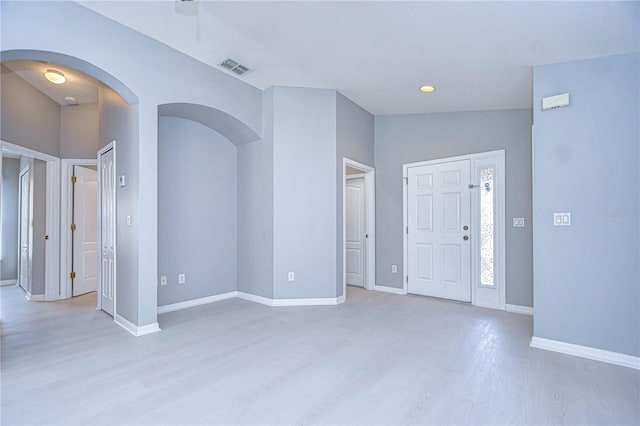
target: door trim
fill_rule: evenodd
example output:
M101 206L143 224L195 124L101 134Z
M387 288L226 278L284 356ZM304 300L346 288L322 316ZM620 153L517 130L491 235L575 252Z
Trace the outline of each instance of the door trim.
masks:
M113 157L114 179L117 174L116 140L113 140L97 151L98 187L98 199L100 204L102 201L102 176L101 172L102 166L102 155L113 148ZM117 250L117 194L116 183L114 180L114 218L116 231L114 235L114 297L113 317L116 324L117 312ZM98 290L96 306L96 310L102 310L102 259L98 260ZM99 206L98 211L99 216L98 218L99 228L98 239L99 257L102 250L102 208Z
M404 232L408 225L408 168L425 166L461 160L471 160L471 183L475 184L477 164L481 164L490 161L496 168L496 175L495 186L496 190L495 225L495 242L496 246L494 254L495 264L495 288L488 288L479 285L480 246L479 213L479 192L472 189L471 196L471 301L471 305L503 310L506 310L506 255L505 200L505 150L500 150L491 151L411 163L403 164L403 286L402 290L403 294L408 294L408 233Z
M73 189L71 181L74 166L97 166L97 159L61 159L61 229L60 233L61 237L60 264L60 299L66 299L72 297L72 283L70 277L72 256L71 252L72 246L72 234L69 229L72 223L73 201L72 193Z
M366 261L365 276L365 284L364 288L368 290L375 290L375 170L374 168L350 159L343 156L342 179L342 253L343 263L342 272L343 288L342 301L346 300L346 198L347 166L361 171L365 179L365 188L366 222L365 226L366 232L370 237L366 239L365 248L365 257Z
M60 159L50 155L1 140L0 141L0 158L3 146L14 153L44 161L46 162L46 171L45 232L48 238L45 248L45 292L44 299L47 301L54 301L59 299L60 288L59 273L60 264L59 260L60 256L59 244L60 218Z

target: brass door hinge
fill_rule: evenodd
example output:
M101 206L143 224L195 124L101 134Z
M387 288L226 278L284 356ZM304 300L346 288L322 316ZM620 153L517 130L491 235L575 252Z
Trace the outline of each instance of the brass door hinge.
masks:
M70 231L75 231L77 229L76 224L71 224L70 229L72 230Z
M73 279L77 278L76 277L76 273L75 272L71 272L70 274L70 278Z
M74 185L77 181L77 177L75 176L71 176L71 181Z

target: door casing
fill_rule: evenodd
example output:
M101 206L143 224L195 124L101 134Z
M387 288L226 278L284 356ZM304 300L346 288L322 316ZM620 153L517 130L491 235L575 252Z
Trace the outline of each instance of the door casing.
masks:
M405 231L408 226L408 168L417 167L467 159L471 161L471 183L475 187L470 189L471 193L471 290L471 305L503 310L506 310L506 270L505 211L505 150L500 150L492 151L404 164L403 171L403 294L408 294L408 235ZM496 170L495 188L495 228L494 267L495 287L480 286L480 232L479 227L480 219L480 197L477 179L477 173L480 167L494 166Z

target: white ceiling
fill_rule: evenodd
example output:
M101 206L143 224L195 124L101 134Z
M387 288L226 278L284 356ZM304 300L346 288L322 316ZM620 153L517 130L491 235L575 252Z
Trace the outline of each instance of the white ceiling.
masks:
M336 89L374 114L390 114L523 108L531 107L532 66L640 50L640 10L638 1L614 2L542 2L526 1L504 2L475 1L463 2L274 2L199 1L198 15L187 16L177 13L175 1L165 1L79 1L82 5L213 66L228 55L255 70L240 79L262 89L277 85ZM422 84L434 84L438 90L432 94L421 94L417 89Z
M1 63L3 65L47 96L60 105L68 105L63 98L70 96L77 100L77 104L98 103L98 88L100 83L91 77L77 70L56 64L33 61L28 61L20 60L18 61L8 61ZM60 85L53 84L44 78L44 74L48 69L52 69L62 72L66 78L66 82Z

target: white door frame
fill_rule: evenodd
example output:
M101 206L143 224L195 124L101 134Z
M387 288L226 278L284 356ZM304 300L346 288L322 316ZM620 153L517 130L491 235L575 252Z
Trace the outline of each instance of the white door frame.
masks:
M365 233L369 235L365 240L365 273L364 288L368 290L375 290L375 168L344 157L342 171L342 203L343 207L342 216L343 269L343 294L340 300L342 301L346 300L346 188L347 174L346 172L347 166L362 172L365 180L365 203L366 207L365 224Z
M408 229L408 168L424 166L453 161L469 159L471 163L471 182L474 186L471 193L471 301L472 305L504 310L506 306L506 287L505 192L505 150L500 150L492 151L426 161L404 164L403 169L403 230ZM480 246L479 213L480 196L476 183L477 167L489 165L496 166L495 195L495 246L494 250L495 274L495 289L479 285L480 279L479 269L480 261ZM403 231L403 295L408 293L408 233Z
M70 229L72 222L73 204L73 185L71 181L73 174L74 166L97 166L97 159L61 159L61 228L60 233L61 237L60 264L60 299L66 299L72 297L72 281L70 277L71 270L72 256L71 252L72 248L72 233Z
M60 240L59 236L60 224L60 159L51 155L0 140L0 154L3 147L14 153L24 156L35 158L46 162L46 202L45 200L46 220L45 231L48 238L45 247L45 301L51 301L58 300L60 291L59 271L60 265L59 259L60 253L59 248Z
M113 161L114 177L117 175L116 170L117 165L116 148L116 141L114 139L97 152L98 189L98 198L99 202L98 215L99 230L98 239L98 256L100 256L98 263L98 288L96 310L102 310L102 261L101 257L102 249L102 210L101 206L102 200L102 154L113 148ZM116 232L114 232L114 287L113 300L114 298L113 314L114 322L117 316L116 304L117 302L117 269L117 192L115 182L114 183L114 218L116 225Z

